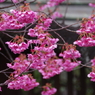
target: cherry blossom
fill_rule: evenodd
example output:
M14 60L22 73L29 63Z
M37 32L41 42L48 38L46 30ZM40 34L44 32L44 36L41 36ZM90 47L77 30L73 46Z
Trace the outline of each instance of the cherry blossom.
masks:
M52 19L60 18L63 17L62 13L60 13L56 11L57 12L54 12L51 16Z
M66 50L62 53L59 54L59 56L63 56L61 57L68 59L66 58L76 59L74 58L79 58L81 56L78 50L75 50L72 48L68 50Z
M9 14L2 14L1 18L2 16L2 21L0 21L0 30L3 31L1 30L12 29L20 29L25 26L25 23L19 23L16 18L13 18L15 17Z
M22 0L11 0L15 3L17 3Z
M31 75L21 75L23 76L19 76L12 81L8 83L8 88L11 89L19 90L20 89L24 89L26 91L33 89L33 88L38 86L40 84L37 82L36 81Z
M13 42L10 41L5 43L9 45L8 46L14 54L19 54L25 50L28 49L29 45L28 41L26 42L24 42L24 38L20 36L15 36Z
M62 62L62 60L60 59L56 59L54 60L50 59L49 62L44 63L47 65L42 69L39 69L39 72L43 75L43 79L47 79L61 73L63 71L63 67L61 66Z
M82 37L81 39L74 42L74 44L76 44L80 46L81 47L90 47L95 46L95 40L93 38L89 37Z
M4 2L6 0L0 0L0 3Z
M90 80L94 82L95 82L95 73L94 72L90 72L87 76L92 79Z
M66 0L49 0L46 5L42 6L41 9L42 10L46 9L47 8L53 7L60 4L61 3L65 1Z
M95 4L93 3L89 3L90 8L91 7L95 7Z
M14 11L13 9L9 11L14 15L15 18L16 16L17 21L21 23L32 23L36 20L34 19L37 19L37 12L31 11L25 11L23 12L15 10Z
M51 85L47 83L46 86L43 86L43 92L42 90L41 95L52 95L56 93L57 89L52 87L51 86Z
M8 67L17 71L19 71L19 73L22 73L24 71L28 71L31 66L31 65L30 61L27 60L26 55L22 54L20 54L18 58L17 56L14 61L14 63L7 63L7 65Z
M66 59L63 63L62 65L64 70L67 71L71 71L76 67L79 65L80 65L81 61L76 61L78 62L74 61L73 62L69 59Z

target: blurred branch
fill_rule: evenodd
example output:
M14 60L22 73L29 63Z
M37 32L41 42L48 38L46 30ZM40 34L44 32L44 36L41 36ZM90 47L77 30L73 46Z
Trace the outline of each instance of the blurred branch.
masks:
M15 6L15 4L11 4L12 5L1 7L0 8L1 9L3 9ZM21 1L17 3L16 4L17 5L22 4L26 1L28 0L24 0L22 1ZM32 1L28 3L33 3L37 0L32 0L34 1Z

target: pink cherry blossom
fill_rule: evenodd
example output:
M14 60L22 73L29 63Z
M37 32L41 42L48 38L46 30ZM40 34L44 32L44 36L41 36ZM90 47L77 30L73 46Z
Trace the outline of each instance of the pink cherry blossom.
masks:
M92 66L95 66L95 59L93 59L91 60Z
M57 89L50 86L52 85L48 83L47 82L46 86L43 86L43 92L42 90L41 95L54 95L57 91Z
M31 11L25 11L23 12L11 9L13 10L9 11L15 16L18 22L23 23L32 23L36 20L34 19L37 19L37 12Z
M57 12L54 12L51 16L52 19L60 18L64 16L60 13L56 11Z
M67 71L71 71L76 67L79 65L80 65L80 61L74 62L73 63L70 59L66 59L64 63L63 61L62 67L63 65L63 70Z
M54 7L55 5L59 5L61 3L65 1L66 0L49 0L46 5L42 6L41 9L42 10L43 10L47 8Z
M93 38L89 37L82 37L81 39L74 42L74 44L76 44L80 46L81 47L88 47L95 46L95 40Z
M14 54L19 54L25 50L28 49L29 45L28 43L23 42L18 44L13 42L7 42L5 43L9 45L8 46Z
M21 1L22 0L11 0L15 3L17 3Z
M32 37L36 37L37 36L35 30L36 29L29 29L28 35Z
M12 29L19 29L25 26L25 23L22 23L22 24L18 22L16 18L13 17L15 16L9 15L4 13L3 15L2 13L2 19L4 20L0 21L0 30L3 31L1 30Z
M17 78L12 81L8 83L8 87L9 89L13 89L17 90L22 89L26 91L33 89L33 88L38 86L39 84L40 83L36 82L35 78L34 80L32 76L28 75L21 75L23 76L18 76Z
M52 94L56 93L57 89L53 88L51 88L51 89L47 87L44 92L43 90L41 93L41 95L54 95Z
M0 0L0 3L4 2L6 0Z
M61 66L62 62L62 59L56 59L54 60L50 60L50 61L45 63L46 65L43 69L39 69L39 72L43 75L43 79L47 79L61 73L63 71L63 67Z
M93 3L89 3L90 8L91 7L95 7L95 4Z
M89 77L87 78L91 78L91 81L95 82L95 73L94 72L90 72L87 76Z
M75 59L80 57L81 55L78 50L76 50L72 48L68 50L66 50L62 53L59 54L59 56L63 56L62 57L67 59L68 58Z
M24 59L20 57L16 57L14 61L14 64L10 63L7 63L7 65L8 67L13 69L17 71L18 69L20 74L22 72L24 71L28 71L31 66L30 60L29 62L25 57ZM19 55L23 57L25 55ZM23 60L22 61L22 59L23 59Z

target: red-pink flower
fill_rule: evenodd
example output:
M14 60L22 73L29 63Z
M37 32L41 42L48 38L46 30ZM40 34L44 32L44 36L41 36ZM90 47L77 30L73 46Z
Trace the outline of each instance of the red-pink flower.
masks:
M23 23L32 23L36 20L34 19L37 19L37 12L31 11L25 11L23 12L15 10L11 9L13 10L10 10L13 15L14 15L18 22Z
M90 8L91 7L95 7L95 3L89 3Z
M93 38L89 37L82 37L81 39L74 42L74 44L79 45L81 47L88 47L95 46L95 40Z
M63 17L62 13L60 13L56 11L57 12L54 12L51 16L52 19L60 18Z
M70 59L66 59L64 63L63 61L62 67L63 65L63 70L67 71L71 71L76 67L79 65L80 65L80 61L75 62L74 60L73 63Z
M43 92L42 90L41 95L54 95L57 91L57 89L50 86L52 85L47 83L46 86L43 86Z
M21 1L23 0L11 0L15 3L17 3Z
M39 69L39 71L43 76L44 79L49 79L49 78L61 73L63 71L63 67L61 66L62 64L62 59L54 59L56 60L52 60L45 62L46 66L42 69Z
M95 73L94 72L90 72L87 76L92 79L90 80L95 82Z
M19 76L15 78L14 79L14 80L8 83L8 87L9 89L13 89L17 90L22 89L26 91L33 89L33 88L38 86L40 84L37 82L36 81L32 76L28 75L21 75L23 76Z
M7 42L5 43L9 45L8 46L14 54L19 54L25 50L28 49L29 45L28 43L24 42L18 44L14 42Z
M49 0L46 5L42 6L41 9L42 10L46 9L47 8L53 7L60 4L61 3L65 1L66 0Z
M72 48L71 49L63 51L63 53L60 53L59 56L60 56L67 59L68 58L75 59L80 57L81 55L78 50L76 50Z
M0 0L0 3L4 2L6 0Z

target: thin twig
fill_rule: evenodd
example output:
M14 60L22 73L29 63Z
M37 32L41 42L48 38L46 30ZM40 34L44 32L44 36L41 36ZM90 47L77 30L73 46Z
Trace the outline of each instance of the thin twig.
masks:
M8 60L10 59L1 52L0 53L0 54L6 58L10 63L11 61L12 60Z
M13 59L8 50L1 38L0 37L0 41L5 49L11 61L13 61Z
M4 34L13 39L14 37L4 32L1 32Z
M14 4L10 4L12 5L1 7L0 8L1 9L3 9L15 6ZM22 4L23 4L23 2L27 1L25 0L22 1L15 4L17 5ZM33 3L37 0L32 0L34 1L32 1L28 3Z
M66 16L68 10L69 0L67 0L65 12L63 17L61 25L64 25L64 23Z

